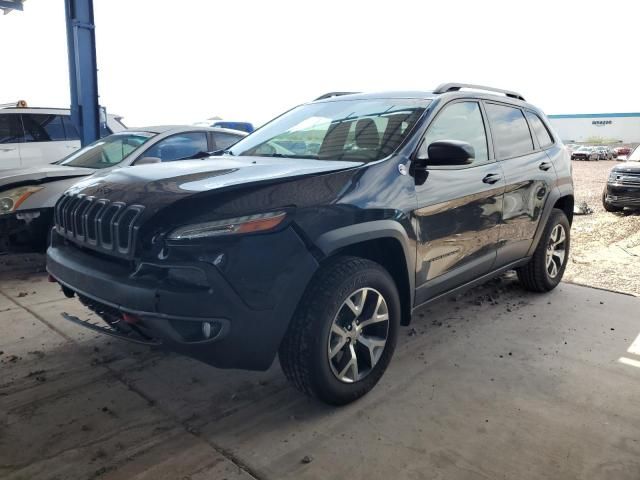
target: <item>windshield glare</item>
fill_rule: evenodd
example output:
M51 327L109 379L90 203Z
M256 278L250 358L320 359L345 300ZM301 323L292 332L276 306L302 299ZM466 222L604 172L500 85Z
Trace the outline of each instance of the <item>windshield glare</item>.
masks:
M230 154L269 157L286 157L306 159L372 161L382 159L395 151L409 133L431 100L417 99L372 99L370 100L341 100L315 103L299 106L272 121L256 132L241 140L229 150Z
M75 152L58 163L62 165L98 169L108 168L121 163L129 154L152 138L155 134L148 132L127 132L125 133L117 133L101 139Z

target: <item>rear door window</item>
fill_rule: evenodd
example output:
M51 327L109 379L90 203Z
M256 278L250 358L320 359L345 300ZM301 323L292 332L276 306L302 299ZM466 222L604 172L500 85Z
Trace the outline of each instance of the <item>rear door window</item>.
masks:
M226 149L236 143L242 137L238 135L234 135L226 133L214 132L213 137L215 145L215 150L222 150Z
M504 159L524 155L533 151L534 147L532 137L529 128L522 111L518 108L490 103L486 103L486 109L492 133L495 152L497 159Z
M20 143L24 142L24 134L19 114L0 114L0 144L15 143Z
M538 115L530 111L526 111L526 115L530 125L537 138L539 144L541 148L545 148L553 144L553 140L548 130Z
M22 114L22 119L25 132L25 142L32 142L65 141L66 139L62 118L60 115L46 114Z

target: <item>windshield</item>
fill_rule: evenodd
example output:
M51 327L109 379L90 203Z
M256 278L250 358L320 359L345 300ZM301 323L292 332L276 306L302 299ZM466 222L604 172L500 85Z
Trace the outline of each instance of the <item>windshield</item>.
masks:
M578 151L589 152L592 150L592 147L583 147L585 146L578 148L577 152Z
M111 167L118 164L124 160L129 154L157 134L146 132L124 132L114 134L99 140L79 150L62 160L56 163L67 166L81 167L97 169L101 169Z
M404 140L424 111L431 100L417 99L373 99L369 100L343 100L315 103L299 106L272 121L259 130L236 143L228 152L234 155L244 155L268 157L288 157L306 159L372 161L381 159L391 154Z

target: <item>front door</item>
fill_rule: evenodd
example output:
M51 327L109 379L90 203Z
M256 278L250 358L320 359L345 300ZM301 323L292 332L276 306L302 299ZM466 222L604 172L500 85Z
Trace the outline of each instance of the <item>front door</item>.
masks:
M504 181L500 165L494 161L488 147L485 116L479 102L468 100L451 102L442 108L430 125L421 144L419 155L425 154L430 143L440 140L455 140L467 142L474 147L475 157L471 164L462 166L428 166L426 180L420 185L416 185L418 207L413 214L418 238L416 276L416 306L444 292L468 282L490 271L495 263L502 208Z

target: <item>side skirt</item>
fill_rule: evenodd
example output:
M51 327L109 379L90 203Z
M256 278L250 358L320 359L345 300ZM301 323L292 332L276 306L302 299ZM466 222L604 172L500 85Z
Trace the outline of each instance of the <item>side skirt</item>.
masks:
M530 257L528 257L511 263L500 268L492 271L480 277L434 297L427 300L419 305L415 305L412 309L412 313L421 308L433 302L452 296L456 295L479 285L483 284L492 279L508 271L522 266L526 264L530 261Z

